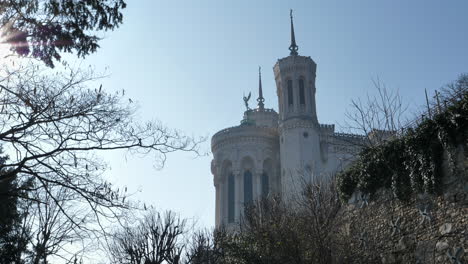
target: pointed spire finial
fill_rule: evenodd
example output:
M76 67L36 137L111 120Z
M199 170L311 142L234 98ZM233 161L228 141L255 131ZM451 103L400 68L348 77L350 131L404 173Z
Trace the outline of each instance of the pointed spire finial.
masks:
M265 101L263 97L262 85L261 76L261 68L259 65L259 96L257 100L258 104L259 111L264 109L264 101Z
M291 28L291 43L289 48L290 52L290 55L298 55L298 46L296 45L294 29L293 19L293 15L292 14L293 10L291 9L290 8L290 12Z

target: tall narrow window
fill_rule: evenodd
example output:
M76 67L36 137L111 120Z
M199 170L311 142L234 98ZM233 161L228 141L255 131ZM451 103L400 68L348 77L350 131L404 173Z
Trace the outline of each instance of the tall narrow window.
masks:
M301 105L305 105L305 94L304 81L301 77L301 79L299 79L299 91L300 103Z
M230 223L234 222L235 206L235 178L233 174L231 172L228 177L228 222Z
M288 80L287 83L287 87L288 101L288 105L293 105L293 84L292 80Z
M253 199L252 180L252 174L251 172L247 170L244 174L244 204L247 205L251 203Z
M265 171L262 175L261 179L262 189L262 196L267 196L269 192L269 178L267 173Z

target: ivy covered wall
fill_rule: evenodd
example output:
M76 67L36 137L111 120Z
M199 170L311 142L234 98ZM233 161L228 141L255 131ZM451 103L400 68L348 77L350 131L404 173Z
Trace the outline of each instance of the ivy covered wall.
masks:
M468 92L464 92L460 97L431 118L425 118L416 127L407 129L402 133L377 146L365 148L358 159L346 170L337 176L339 193L342 199L346 201L357 191L372 196L381 188L391 189L395 197L406 202L414 195L420 193L441 194L443 190L442 178L444 174L456 175L460 173L460 168L464 166L458 160L457 153L461 152L461 156L468 156Z
M337 233L342 234L350 240L349 249L362 257L362 263L468 263L468 75L464 75L457 81L465 88L457 90L461 93L451 95L450 100L444 107L439 107L435 115L421 119L418 125L407 129L376 146L365 148L359 157L348 169L337 175L337 184L340 197L345 204L340 213Z

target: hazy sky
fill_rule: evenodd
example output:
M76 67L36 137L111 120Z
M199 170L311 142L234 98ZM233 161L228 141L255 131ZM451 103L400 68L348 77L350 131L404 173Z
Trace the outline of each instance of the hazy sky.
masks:
M317 112L320 123L343 123L343 115L351 99L373 91L372 78L380 78L389 88L397 89L412 107L423 105L425 88L432 92L456 78L460 73L468 71L467 49L468 1L410 1L404 0L394 1L270 1L176 1L134 1L128 0L128 7L124 12L124 24L114 32L107 33L98 52L85 60L83 64L91 64L102 70L108 65L111 76L102 82L108 91L126 89L128 95L140 105L139 119L159 119L170 127L181 129L190 134L210 137L219 130L239 124L244 110L242 95L251 91L257 96L257 67L262 65L264 94L266 107L278 109L272 68L277 59L289 55L289 8L294 9L296 37L300 55L310 56L317 64ZM118 184L128 186L130 190L143 190L136 197L160 209L171 209L186 217L198 218L201 228L214 226L214 206L215 196L210 166L211 156L196 158L185 153L170 155L164 170L154 170L152 158L124 156L121 152L105 156L112 169L106 173ZM201 147L206 151L210 151L210 139Z

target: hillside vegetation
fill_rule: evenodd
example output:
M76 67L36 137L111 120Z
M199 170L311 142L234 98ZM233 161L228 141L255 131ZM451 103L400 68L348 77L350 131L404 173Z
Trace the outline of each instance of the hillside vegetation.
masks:
M420 193L439 194L442 190L443 166L448 166L451 174L456 174L457 163L456 150L461 148L466 157L468 150L467 146L468 140L468 75L462 75L459 79L445 90L445 96L439 99L444 103L435 106L435 115L425 114L416 126L407 128L400 134L393 137L379 145L365 148L361 153L358 159L347 169L337 176L337 183L340 196L343 200L348 200L356 190L372 196L378 189L383 188L391 189L396 197L401 200L408 200L413 194Z

